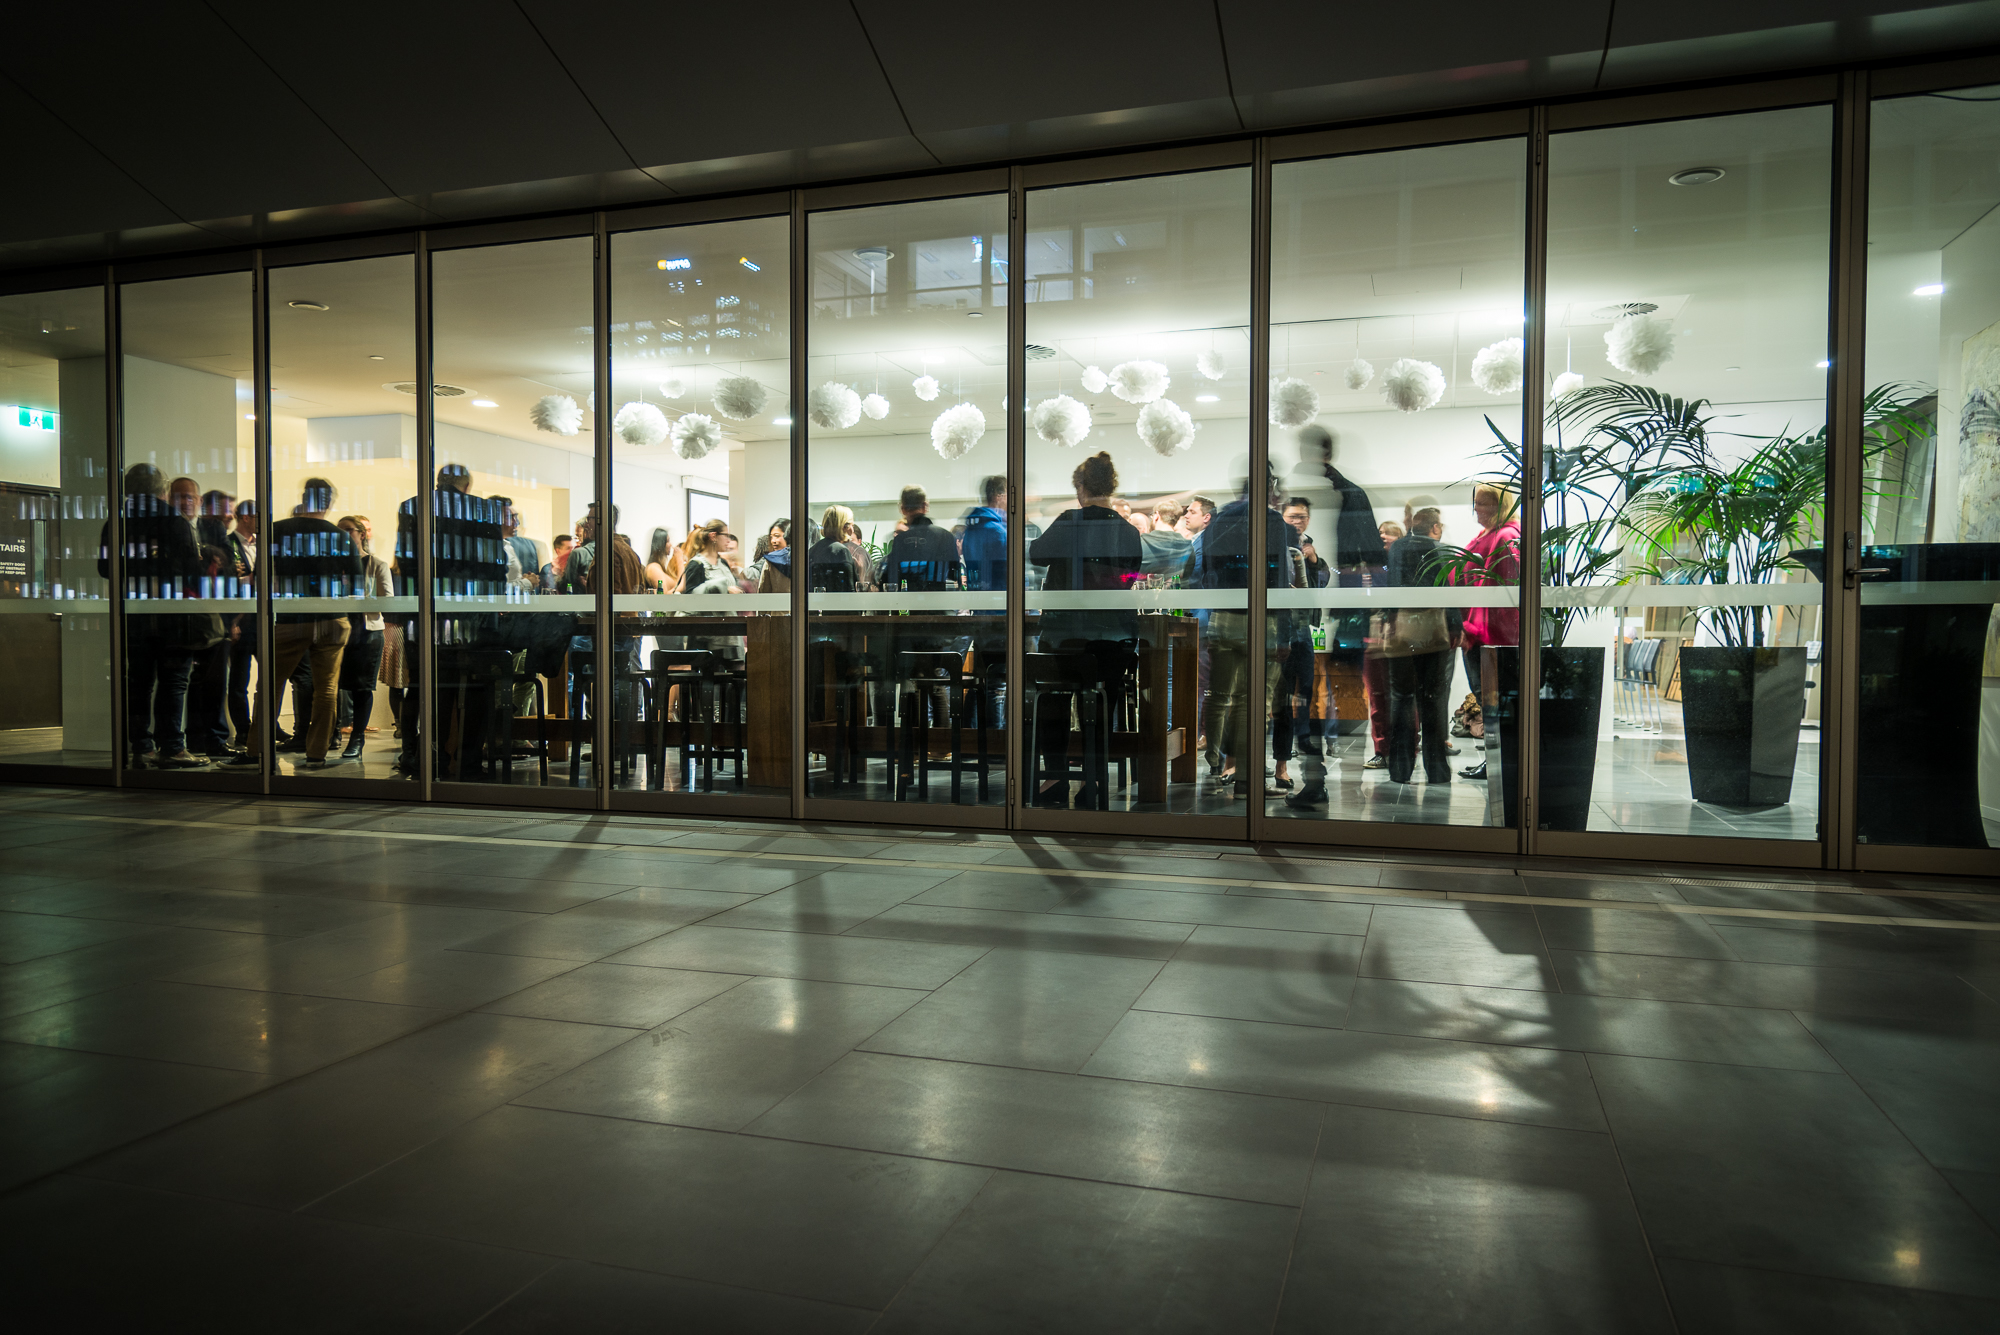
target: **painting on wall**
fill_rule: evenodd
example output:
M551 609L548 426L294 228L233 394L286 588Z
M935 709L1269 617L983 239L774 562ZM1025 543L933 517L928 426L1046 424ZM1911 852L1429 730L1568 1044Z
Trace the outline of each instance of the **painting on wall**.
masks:
M1962 352L1962 389L1964 395L1959 414L1960 515L1959 542L2000 542L2000 321L1965 339Z

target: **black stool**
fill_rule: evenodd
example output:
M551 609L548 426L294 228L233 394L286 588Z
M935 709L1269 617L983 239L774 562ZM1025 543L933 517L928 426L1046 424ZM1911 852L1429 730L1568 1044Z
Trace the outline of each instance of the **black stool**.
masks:
M1025 685L1022 720L1030 746L1029 768L1030 802L1041 805L1043 784L1053 782L1061 805L1068 806L1068 786L1072 779L1068 748L1070 707L1073 700L1083 744L1080 771L1074 775L1084 784L1076 802L1080 808L1108 810L1111 708L1102 669L1096 657L1086 651L1024 654ZM1054 753L1043 746L1041 722L1044 706L1062 709L1062 746Z
M948 767L951 777L951 801L956 804L962 800L962 778L969 768L976 777L978 801L987 801L989 792L987 720L980 675L965 671L962 651L905 651L898 654L899 684L914 688L901 702L905 720L899 735L895 797L904 801L912 779L925 801L929 800L928 780L934 763L930 760L929 691L942 686L950 740ZM963 748L967 712L971 712L977 750L969 759Z

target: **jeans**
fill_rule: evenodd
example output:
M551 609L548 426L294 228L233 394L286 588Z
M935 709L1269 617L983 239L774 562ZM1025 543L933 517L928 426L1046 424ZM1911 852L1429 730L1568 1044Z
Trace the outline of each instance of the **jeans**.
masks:
M303 744L307 760L323 760L329 747L335 722L340 661L349 637L349 622L343 618L297 623L280 623L273 627L273 674L278 681L288 680L302 663L310 664L311 714ZM295 718L303 699L295 686ZM252 731L261 736L261 719L254 719Z
M1448 694L1452 665L1449 649L1386 659L1389 684L1389 727L1388 772L1392 782L1409 782L1414 769L1420 731L1426 779L1432 784L1450 782L1451 770L1446 750L1449 721Z
M239 746L249 746L252 737L249 691L257 647L255 635L246 631L245 635L228 645L228 683L226 689L227 716Z
M1462 649L1462 657L1469 690L1475 697L1480 694L1480 658L1482 650L1477 646L1469 646Z
M191 751L205 755L218 755L227 749L231 730L225 709L229 681L231 644L226 640L194 655L195 670L190 685L187 708L187 745Z
M128 747L136 754L156 749L162 757L186 749L184 714L188 688L197 662L195 653L160 646L152 640L151 626L133 638L128 650Z

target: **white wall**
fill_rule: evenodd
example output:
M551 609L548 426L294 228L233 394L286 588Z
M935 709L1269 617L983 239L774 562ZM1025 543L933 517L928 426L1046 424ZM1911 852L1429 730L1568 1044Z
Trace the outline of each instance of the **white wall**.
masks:
M164 470L170 480L181 475L194 478L204 491L217 488L240 496L237 445L240 416L235 378L130 356L124 357L124 463L152 462Z

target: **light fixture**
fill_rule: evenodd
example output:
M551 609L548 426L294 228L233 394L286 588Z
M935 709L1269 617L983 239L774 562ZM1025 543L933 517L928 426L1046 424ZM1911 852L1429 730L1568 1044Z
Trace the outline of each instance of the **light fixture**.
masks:
M1219 402L1219 396L1211 394L1201 394L1195 396L1194 401L1198 403L1212 403Z
M253 422L257 419L254 414L244 414L244 420Z
M496 408L499 406L497 402L489 399L480 398L471 400L471 406L482 408Z
M1675 173L1668 178L1670 183L1679 186L1693 186L1709 184L1721 179L1726 175L1725 170L1719 167L1708 166L1685 169Z
M967 318L984 318L984 312L979 310L971 310L967 312Z
M291 308L324 312L330 309L328 305L321 302L305 300L295 300L288 303Z
M380 361L386 360L384 356L379 354L370 354L368 358L369 360Z
M1726 372L1740 372L1741 368L1737 366L1732 366L1724 368Z
M746 257L739 258L739 264L743 267L753 272L761 271L761 266L751 261Z
M883 262L894 257L895 252L887 247L877 245L857 248L852 252L855 258L859 259L866 263Z
M774 417L772 424L779 427L788 427L793 424L793 420L790 416Z
M657 269L665 271L691 269L691 260L686 258L670 258L657 261Z
M1831 365L1830 360L1821 360L1816 363L1816 369L1830 369Z
M1913 290L1913 295L1922 297L1937 296L1942 294L1945 290L1945 285L1940 283L1919 286Z

